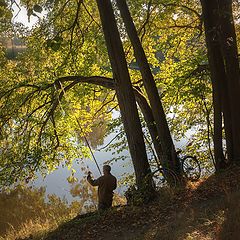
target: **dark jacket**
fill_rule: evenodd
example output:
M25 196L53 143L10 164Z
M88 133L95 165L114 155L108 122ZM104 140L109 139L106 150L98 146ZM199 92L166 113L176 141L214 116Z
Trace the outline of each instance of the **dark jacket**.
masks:
M111 174L107 174L105 175L104 175L95 180L92 179L90 175L87 178L88 182L93 186L98 186L98 198L99 206L102 205L106 208L108 208L112 206L113 194L113 190L116 189L117 185L117 179Z

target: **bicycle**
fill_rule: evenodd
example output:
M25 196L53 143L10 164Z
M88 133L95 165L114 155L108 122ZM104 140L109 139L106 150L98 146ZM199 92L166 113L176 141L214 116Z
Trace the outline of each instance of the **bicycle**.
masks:
M198 180L200 178L201 174L201 169L200 164L195 156L185 155L187 156L180 157L179 155L182 151L180 150L176 152L177 157L180 163L181 170L184 177L188 180L193 182ZM153 179L156 189L169 186L172 187L176 187L176 186L179 181L179 180L176 174L171 169L164 167L163 168L157 160L156 158L157 167L156 165L157 169L153 171L152 170L152 175Z
M174 172L170 169L165 167L157 167L159 168L152 172L152 176L154 183L154 187L158 190L161 188L172 187L176 187L178 182L178 178Z
M181 165L181 170L186 179L194 182L195 181L199 180L199 179L201 175L201 167L199 162L195 156L188 155L181 157L178 155L183 151L181 150L180 150L176 152L177 156L178 159Z

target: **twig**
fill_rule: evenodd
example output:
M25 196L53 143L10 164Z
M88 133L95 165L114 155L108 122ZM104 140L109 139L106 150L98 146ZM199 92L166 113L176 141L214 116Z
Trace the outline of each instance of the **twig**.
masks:
M120 136L123 132L124 134L124 131L120 131L117 135L110 140L110 142L109 142L103 147L95 150L100 151L108 147L115 139L119 137L119 134Z

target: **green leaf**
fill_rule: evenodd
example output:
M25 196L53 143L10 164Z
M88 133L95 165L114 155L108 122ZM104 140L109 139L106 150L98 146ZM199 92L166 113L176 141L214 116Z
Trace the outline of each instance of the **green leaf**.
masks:
M28 19L29 22L30 20L30 16L33 15L33 9L28 9L27 13Z
M47 48L51 47L52 41L51 39L47 39L46 42Z
M40 13L41 13L43 9L42 8L40 5L36 4L35 4L33 8L34 11Z
M61 45L61 43L57 42L52 42L51 47L52 50L54 51L58 51Z
M60 36L56 36L56 38L55 36L53 40L56 42L62 42L63 40L64 39Z

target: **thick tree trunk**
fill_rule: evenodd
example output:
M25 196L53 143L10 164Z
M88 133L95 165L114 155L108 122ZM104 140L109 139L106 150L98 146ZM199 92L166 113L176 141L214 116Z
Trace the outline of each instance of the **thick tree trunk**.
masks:
M111 64L114 78L116 82L116 91L120 109L121 115L126 133L130 152L132 159L135 171L137 187L141 187L145 184L146 178L151 172L147 157L146 151L140 120L138 114L137 108L128 70L124 52L115 19L112 7L110 0L97 0L98 7L99 11L106 43ZM152 182L150 178L147 183L150 189L152 187Z
M151 107L155 122L162 151L160 159L162 165L171 169L180 177L181 175L180 164L176 156L176 152L166 118L162 104L159 96L157 87L150 69L146 56L139 38L134 24L126 2L125 0L117 0L117 4L119 9L127 31L128 35L133 46L135 56L140 69L141 74L143 79L143 83L146 90Z
M216 166L215 166L217 171L220 167L221 163L224 162L223 148L222 137L222 111L221 98L219 86L220 80L224 75L220 75L220 72L224 71L224 66L219 65L218 62L221 63L222 59L221 53L219 47L216 37L216 23L215 25L216 17L216 11L214 1L208 2L208 6L205 2L209 0L202 0L202 5L204 22L206 39L207 46L208 52L208 57L210 68L212 82L213 94L214 118L214 134L213 138L214 146L214 154Z
M206 40L208 52L208 57L210 68L212 82L213 92L214 118L214 135L213 139L214 143L214 152L216 164L216 170L218 170L225 167L226 163L223 151L222 121L222 112L224 119L224 126L226 138L227 150L228 154L228 158L231 159L232 153L232 147L233 143L232 138L232 131L230 123L231 119L228 103L229 103L229 99L227 90L226 86L227 84L227 80L223 58L221 53L221 49L217 35L218 35L218 28L219 20L217 2L219 0L201 0L203 15L205 30Z
M220 22L220 28L218 32L221 46L222 53L225 65L225 69L228 81L228 92L230 99L231 123L232 128L233 144L233 160L240 163L240 110L239 106L240 100L240 72L237 47L235 30L233 17L232 12L232 0L218 0L218 11Z

